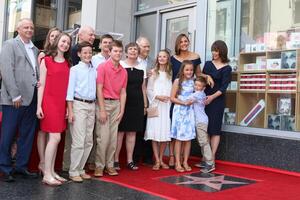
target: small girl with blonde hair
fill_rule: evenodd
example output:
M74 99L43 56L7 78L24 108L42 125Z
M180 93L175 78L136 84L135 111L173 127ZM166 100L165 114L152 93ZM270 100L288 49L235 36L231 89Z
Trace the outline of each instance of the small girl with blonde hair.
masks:
M175 139L175 145L174 149L175 153L175 170L178 172L191 171L192 169L188 164L188 160L190 152L191 144L191 140L196 137L195 126L194 112L192 106L193 101L187 98L193 93L194 89L194 83L193 79L194 71L193 63L188 60L184 60L180 68L179 73L179 78L175 79L172 88L171 97L171 101L175 104L173 109L171 131L171 138ZM181 150L183 146L183 163L181 164L180 160Z

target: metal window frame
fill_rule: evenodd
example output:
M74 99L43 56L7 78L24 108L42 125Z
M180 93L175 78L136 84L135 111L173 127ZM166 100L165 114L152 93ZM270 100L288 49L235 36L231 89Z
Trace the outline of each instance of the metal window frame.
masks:
M160 7L151 8L141 11L137 11L138 1L139 0L134 0L133 7L133 12L134 10L133 17L134 21L133 22L133 30L132 32L131 39L134 40L137 38L138 18L146 15L150 15L152 14L156 15L156 25L155 42L154 55L156 55L160 49L161 32L160 28L162 23L162 14L164 13L178 10L193 7L197 7L197 4L203 0L191 0L174 4L159 6ZM196 32L198 32L197 27L197 23L196 26ZM198 13L198 9L196 9L196 13ZM206 0L204 0L204 1L208 1Z

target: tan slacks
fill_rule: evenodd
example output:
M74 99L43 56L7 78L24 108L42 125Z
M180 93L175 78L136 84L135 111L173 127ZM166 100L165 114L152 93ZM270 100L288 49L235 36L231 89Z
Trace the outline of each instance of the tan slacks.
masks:
M207 124L201 123L197 123L196 128L197 136L197 140L201 148L201 152L203 157L203 160L209 164L214 164L214 159L212 154L212 150L211 149L207 132Z
M71 144L71 140L70 127L70 123L68 126L68 129L66 129L65 134L65 143L63 157L63 171L69 171L70 163L70 158Z
M75 100L73 103L74 121L70 126L70 130L72 139L71 148L70 161L71 161L70 165L69 174L71 176L78 176L85 173L84 168L86 162L91 151L93 144L93 134L95 119L95 103L87 103Z
M107 114L107 120L104 124L100 123L99 119L100 117L99 108L97 105L96 110L96 114L97 118L96 127L97 143L95 161L96 168L99 168L104 169L105 167L110 168L114 167L113 166L114 158L114 154L116 150L117 142L118 124L117 117L120 111L120 104L119 100L106 100L104 101L105 105L105 109Z

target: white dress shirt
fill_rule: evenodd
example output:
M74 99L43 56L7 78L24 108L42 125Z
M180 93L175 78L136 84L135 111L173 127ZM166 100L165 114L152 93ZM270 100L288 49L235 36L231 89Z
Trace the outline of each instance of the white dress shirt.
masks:
M138 58L137 60L139 64L138 66L139 68L140 69L144 71L144 78L147 78L147 72L148 58L144 59L143 59L139 57Z
M22 39L20 36L20 38L21 40L24 45L25 49L30 60L34 71L36 74L36 64L37 60L36 62L37 59L34 54L33 47L34 49L34 45L30 39L29 43L25 43Z
M95 67L97 71L98 66L104 62L108 60L100 53L97 54L92 57L92 58L91 62L94 68Z

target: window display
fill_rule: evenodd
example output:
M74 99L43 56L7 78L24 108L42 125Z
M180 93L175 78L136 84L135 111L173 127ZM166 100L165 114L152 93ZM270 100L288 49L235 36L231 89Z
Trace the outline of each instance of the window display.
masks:
M265 128L287 131L300 131L300 85L298 80L300 76L300 61L298 58L300 54L300 23L295 23L295 14L300 7L299 0L288 1L264 0L241 0L241 26L235 28L240 30L240 37L238 63L237 71L233 72L232 77L232 83L229 85L226 96L226 107L224 115L224 124L232 124L232 118L236 119L234 124L248 127ZM231 88L237 84L237 91ZM281 12L281 15L271 14ZM266 15L266 9L270 14Z

